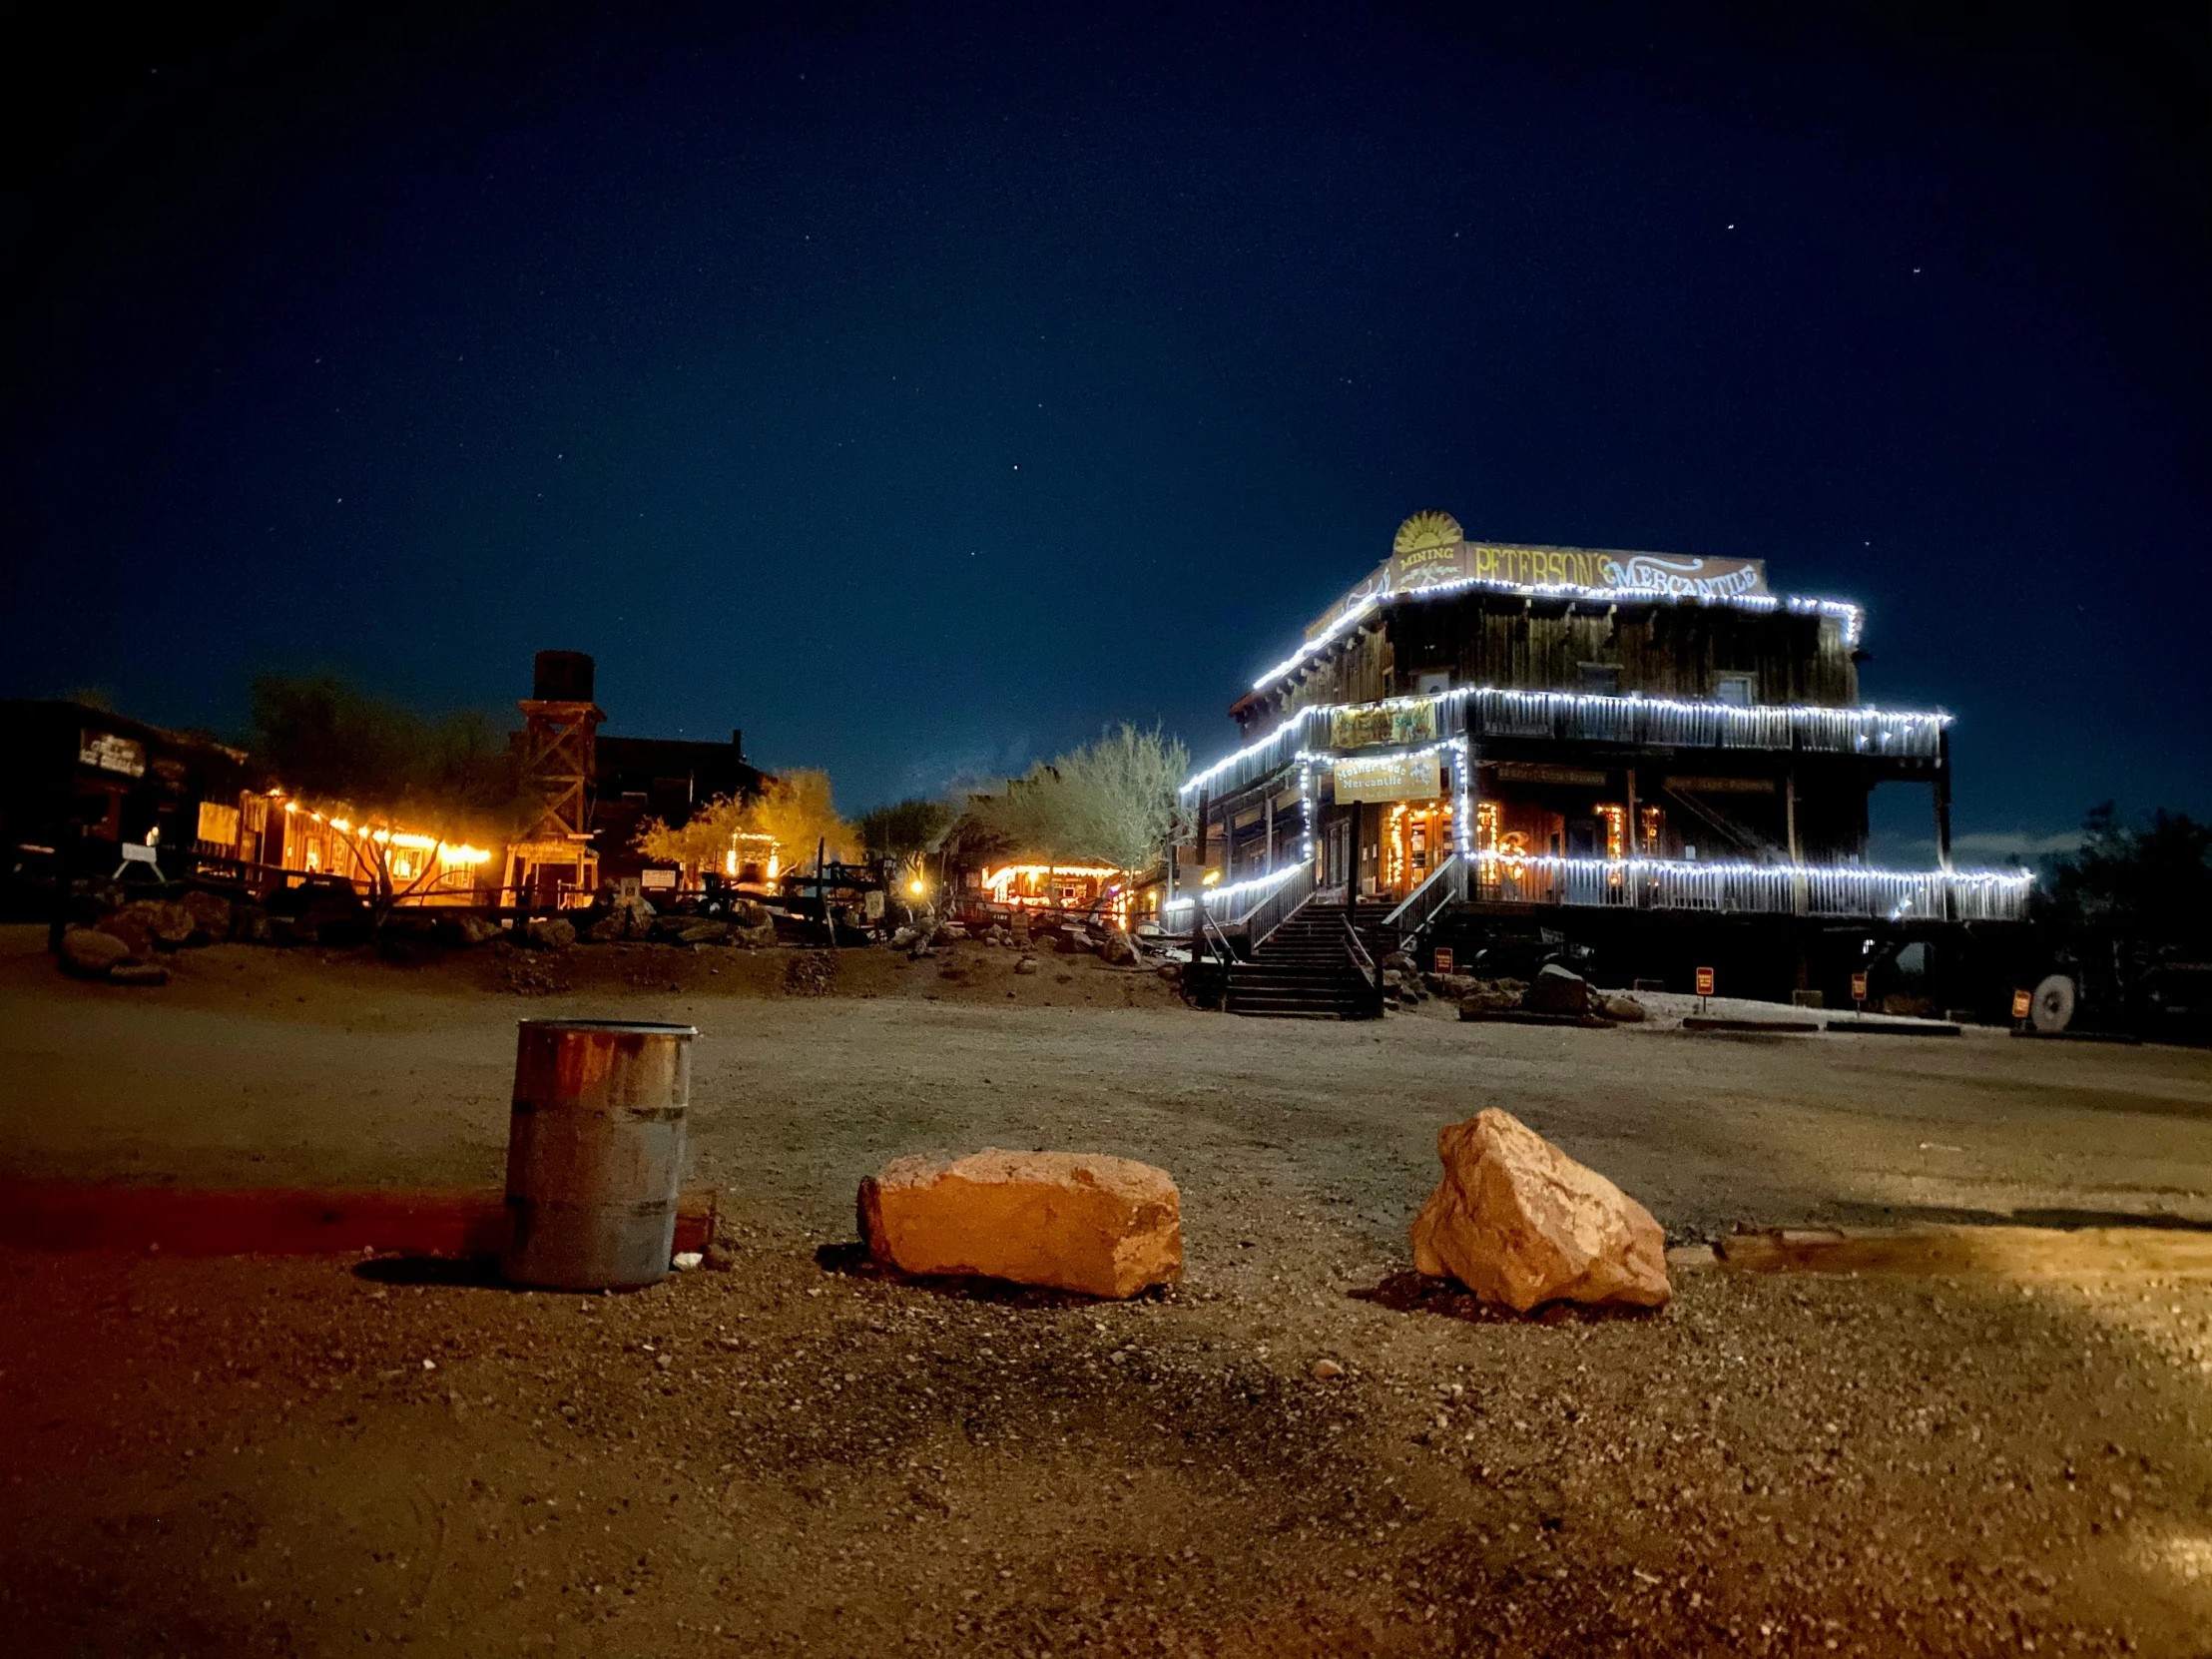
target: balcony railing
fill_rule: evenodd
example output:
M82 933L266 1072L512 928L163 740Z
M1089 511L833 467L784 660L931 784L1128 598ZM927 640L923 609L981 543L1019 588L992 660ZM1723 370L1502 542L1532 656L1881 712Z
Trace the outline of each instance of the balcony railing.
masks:
M2026 872L1894 871L1859 867L1732 864L1641 859L1610 860L1536 856L1513 859L1480 854L1469 896L1482 901L1739 914L1756 913L1894 920L2020 920L2026 916L2031 878Z
M1415 742L1442 741L1462 736L1474 739L1531 739L1638 747L1650 746L1845 755L1933 761L1939 757L1947 715L1928 712L1801 705L1748 707L1720 702L1466 688L1425 698L1387 700L1385 706L1414 712L1433 706L1432 734ZM1181 790L1186 801L1204 792L1219 799L1283 771L1302 754L1330 754L1335 705L1295 710L1274 733L1193 777Z

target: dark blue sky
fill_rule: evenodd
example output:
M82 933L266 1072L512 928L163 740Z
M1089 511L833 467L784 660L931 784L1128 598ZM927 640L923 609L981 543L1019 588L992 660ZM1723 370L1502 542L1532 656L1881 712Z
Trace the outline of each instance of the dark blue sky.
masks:
M1046 756L1121 718L1165 722L1205 758L1230 745L1226 706L1422 506L1446 508L1481 537L1761 556L1780 589L1855 598L1870 607L1869 698L1957 712L1958 827L1969 849L2066 830L2095 800L2212 812L2207 690L2207 84L2201 9L2134 13L2125 33L1906 8L1813 8L1776 34L1733 14L1605 5L1510 30L1382 7L1276 14L884 7L754 28L719 10L393 11L128 40L108 29L14 72L42 111L9 207L8 693L100 685L144 718L237 729L253 672L327 668L425 708L509 705L542 645L592 651L613 732L746 736L764 764L828 766L848 809Z

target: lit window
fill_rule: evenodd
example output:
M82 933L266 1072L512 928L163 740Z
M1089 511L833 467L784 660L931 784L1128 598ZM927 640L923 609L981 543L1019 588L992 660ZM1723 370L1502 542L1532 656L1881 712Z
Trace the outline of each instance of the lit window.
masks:
M1758 703L1756 676L1749 674L1725 674L1717 677L1715 685L1715 698L1721 703L1748 708Z

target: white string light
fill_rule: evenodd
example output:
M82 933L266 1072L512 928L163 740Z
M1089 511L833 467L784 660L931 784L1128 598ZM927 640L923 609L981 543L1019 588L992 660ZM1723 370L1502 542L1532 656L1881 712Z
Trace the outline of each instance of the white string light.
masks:
M1893 920L1918 915L1943 919L1951 901L1965 920L2018 919L2024 915L2033 875L2026 871L1900 871L1868 866L1629 858L1620 860L1486 851L1478 856L1474 873L1478 888L1512 892L1512 901L1603 907L1726 910L1818 914L1884 915Z
M1280 887L1306 867L1307 859L1265 876L1202 890L1208 910L1217 909L1223 900L1250 895L1261 896ZM1189 895L1179 895L1164 901L1161 908L1163 912L1192 904L1197 901Z
M1555 722L1563 715L1613 729L1579 741L1651 741L1683 746L1785 750L1794 746L1815 751L1935 759L1942 732L1953 720L1947 713L1806 704L1748 706L1711 700L1462 687L1439 693L1382 699L1374 702L1314 705L1292 711L1275 731L1194 775L1178 791L1186 799L1241 763L1276 749L1293 749L1253 772L1254 777L1289 764L1300 753L1329 754L1317 728L1346 710L1461 707L1471 700L1477 705L1470 719L1463 711L1462 728L1480 736L1556 737L1555 732L1528 728ZM1656 719L1665 729L1657 733L1629 731L1639 724L1648 729Z
M1842 621L1845 644L1856 648L1864 634L1864 608L1846 601L1766 594L1675 596L1644 589L1592 587L1575 584L1517 584L1470 576L1401 591L1369 596L1334 620L1323 631L1253 683L1254 691L1263 690L1304 663L1347 629L1383 606L1410 600L1425 600L1475 589L1506 594L1626 603L1675 603L1683 601L1762 611L1788 610L1793 614L1821 615Z

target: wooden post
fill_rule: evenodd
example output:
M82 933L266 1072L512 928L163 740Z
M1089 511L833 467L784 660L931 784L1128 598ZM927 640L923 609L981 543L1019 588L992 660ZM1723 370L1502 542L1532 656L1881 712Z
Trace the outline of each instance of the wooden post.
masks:
M827 897L826 837L818 839L818 901L821 905L828 934L829 946L831 950L837 949L833 919Z
M1786 836L1788 851L1793 864L1802 863L1803 859L1798 830L1797 809L1796 769L1793 761L1787 770L1785 781Z
M1265 849L1263 874L1272 875L1275 868L1276 840L1275 828L1275 793L1271 786L1265 808Z
M1935 821L1938 866L1947 877L1952 871L1950 810L1950 781L1948 733L1946 728L1939 731L1937 764L1933 786ZM1947 880L1944 886L1941 910L1943 920L1955 919L1955 897Z
M1951 845L1949 741L1946 729L1939 733L1936 769L1933 782L1935 822L1938 865L1946 874L1952 870Z
M1205 939L1204 926L1205 882L1209 835L1210 797L1202 792L1199 800L1195 833L1196 860L1192 901L1192 960L1194 964L1204 959Z

